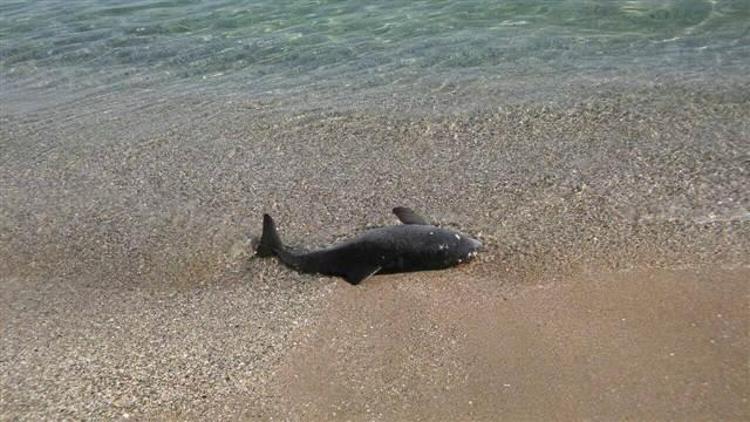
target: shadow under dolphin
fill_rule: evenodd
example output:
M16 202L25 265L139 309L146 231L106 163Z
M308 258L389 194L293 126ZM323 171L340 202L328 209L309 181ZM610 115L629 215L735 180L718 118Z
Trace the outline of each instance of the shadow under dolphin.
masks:
M312 251L301 251L284 246L277 232L273 219L266 213L263 217L263 233L255 254L260 257L276 256L286 265L300 272L342 277L353 286L373 275L382 274L445 269L467 261L476 256L477 252L482 245L479 241L456 231L432 225L409 208L397 207L392 210L403 224L371 229L354 238L324 249Z

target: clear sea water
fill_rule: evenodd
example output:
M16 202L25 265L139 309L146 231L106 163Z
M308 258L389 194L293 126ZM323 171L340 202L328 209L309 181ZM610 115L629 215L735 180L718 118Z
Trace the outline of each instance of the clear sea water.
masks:
M482 85L534 78L553 80L572 76L638 73L741 73L750 66L750 0L648 0L608 1L572 0L362 1L217 0L213 1L181 0L3 0L0 6L0 94L7 98L61 98L69 100L107 92L147 90L169 93L202 92L293 96L303 92L334 92L350 96L367 90L384 92L426 87Z

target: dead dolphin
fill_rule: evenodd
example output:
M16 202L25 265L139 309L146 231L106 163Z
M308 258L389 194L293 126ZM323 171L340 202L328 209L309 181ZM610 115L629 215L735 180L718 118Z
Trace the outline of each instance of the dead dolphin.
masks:
M300 272L339 276L354 285L373 275L378 274L444 269L469 260L474 257L481 246L481 242L461 233L433 225L410 209L403 207L395 207L393 212L403 224L372 229L350 240L317 251L299 251L284 246L279 237L273 219L266 213L263 217L263 233L255 254L260 257L277 256L284 264Z

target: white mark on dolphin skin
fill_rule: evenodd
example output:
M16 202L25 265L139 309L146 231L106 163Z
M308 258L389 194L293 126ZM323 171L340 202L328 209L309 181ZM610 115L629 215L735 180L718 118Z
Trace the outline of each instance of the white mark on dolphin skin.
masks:
M446 244L441 244L438 246L439 250L443 250L448 249L448 245Z
M461 238L461 236L457 234L455 234L455 236L459 241Z
M431 235L434 235L434 233L435 232L431 231L430 230L429 235L433 236Z

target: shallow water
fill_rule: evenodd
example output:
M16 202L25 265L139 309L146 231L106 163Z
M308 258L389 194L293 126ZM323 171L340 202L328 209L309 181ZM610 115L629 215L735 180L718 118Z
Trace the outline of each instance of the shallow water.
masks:
M354 1L256 1L249 5L241 1L133 1L54 0L4 2L0 7L0 96L21 99L36 93L38 105L49 101L64 102L115 91L153 90L162 95L207 92L290 97L314 91L341 101L365 90L388 93L428 89L463 89L475 83L481 91L492 85L531 79L563 80L571 76L636 73L740 72L750 61L750 2L726 0L616 1L597 2L582 0L554 1L390 1L367 5Z
M134 283L152 268L156 279L206 278L230 248L239 249L263 210L278 210L302 228L319 232L318 242L385 218L394 205L411 205L437 217L475 223L473 229L498 238L524 233L523 247L548 251L591 239L580 235L598 224L614 246L600 249L610 263L635 223L688 222L692 224L747 222L748 204L742 158L747 143L748 79L742 71L750 62L750 3L731 1L640 1L382 2L364 7L358 2L186 2L152 1L54 1L4 2L0 8L0 196L0 237L12 269L58 268L57 259L71 264L72 273L90 269L94 275L135 271ZM336 229L326 228L337 215L348 222ZM581 215L600 215L577 230ZM540 220L531 227L523 209ZM705 242L722 243L710 234Z

